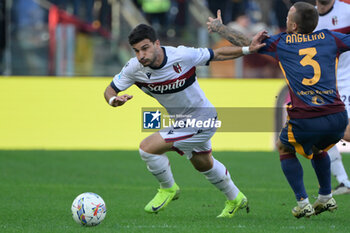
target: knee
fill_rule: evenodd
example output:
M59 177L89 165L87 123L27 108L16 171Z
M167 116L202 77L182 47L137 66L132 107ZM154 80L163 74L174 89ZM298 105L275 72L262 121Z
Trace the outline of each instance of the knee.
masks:
M154 150L154 147L151 142L148 138L146 138L142 140L139 145L139 150L141 150L147 153L156 154Z
M193 153L193 157L191 159L191 163L193 164L194 168L200 172L204 172L210 170L213 166L213 159L211 155L203 154L201 154Z
M283 154L284 154L295 153L293 152L295 151L290 148L286 146L279 140L276 143L276 147L280 155Z
M155 133L147 137L140 143L139 148L140 149L146 152L151 154L155 154L160 155L165 153L166 152L171 150L173 144L171 143L166 143L164 139L161 137L159 133Z
M142 151L140 150L144 151L147 151L147 142L146 144L145 139L141 141L139 145L139 150Z
M142 160L146 161L152 159L157 154L153 153L152 152L150 147L145 141L144 139L140 144L139 147L139 153L142 159Z

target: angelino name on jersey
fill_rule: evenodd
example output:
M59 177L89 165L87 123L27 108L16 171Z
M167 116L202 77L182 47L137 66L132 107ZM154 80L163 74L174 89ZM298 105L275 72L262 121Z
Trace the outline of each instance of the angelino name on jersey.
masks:
M290 34L286 36L286 43L290 44L291 43L299 43L310 42L316 40L321 40L325 39L325 34L322 32L316 32L316 33L309 35L311 34L305 35L307 34Z

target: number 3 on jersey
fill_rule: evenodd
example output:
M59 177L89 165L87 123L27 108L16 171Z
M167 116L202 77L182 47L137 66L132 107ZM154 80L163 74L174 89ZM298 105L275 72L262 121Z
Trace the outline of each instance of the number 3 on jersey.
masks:
M314 75L311 79L305 78L303 78L302 83L303 85L312 86L310 85L315 85L319 80L321 75L321 71L319 63L315 60L311 59L317 54L316 48L312 47L310 48L300 49L299 51L299 55L306 55L300 62L301 65L305 66L309 65L313 67L314 71Z

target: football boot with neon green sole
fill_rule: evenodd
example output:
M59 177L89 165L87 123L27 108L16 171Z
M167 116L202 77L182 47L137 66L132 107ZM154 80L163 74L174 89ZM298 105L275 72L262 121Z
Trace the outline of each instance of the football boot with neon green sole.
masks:
M174 185L170 188L162 188L158 189L158 192L152 200L145 206L144 210L149 213L157 213L165 208L172 200L176 200L179 198L180 190L180 189L176 183L174 183Z
M243 209L245 208L248 214L249 211L248 200L242 192L239 192L239 193L235 199L233 200L227 200L225 204L225 208L223 210L220 215L217 216L217 218L229 218L233 217L238 210Z

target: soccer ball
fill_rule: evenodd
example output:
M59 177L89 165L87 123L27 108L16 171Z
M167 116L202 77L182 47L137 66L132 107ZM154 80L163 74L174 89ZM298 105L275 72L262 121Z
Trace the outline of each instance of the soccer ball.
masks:
M94 193L88 192L79 195L75 198L73 202L71 207L72 215L73 219L79 224L85 226L95 226L101 223L105 217L106 215L106 206L104 200L98 195Z

